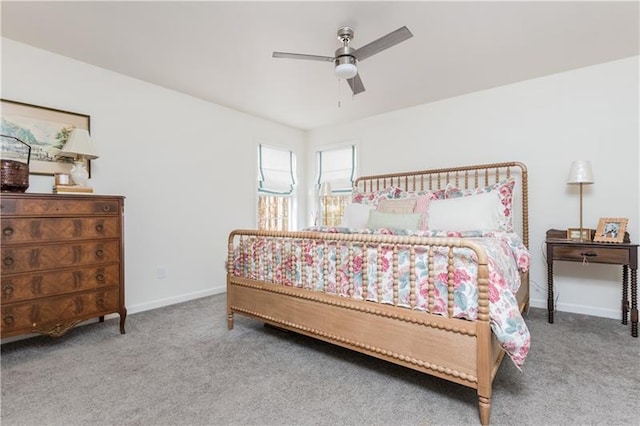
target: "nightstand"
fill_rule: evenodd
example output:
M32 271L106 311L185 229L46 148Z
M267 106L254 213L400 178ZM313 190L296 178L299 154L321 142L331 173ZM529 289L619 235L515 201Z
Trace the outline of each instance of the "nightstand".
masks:
M638 244L631 244L626 232L624 243L601 243L590 241L575 241L566 239L566 231L562 230L551 229L546 232L546 239L548 278L548 323L554 323L554 304L553 261L566 261L622 265L622 324L627 324L629 311L631 315L631 333L632 337L638 337L637 277L638 257ZM631 309L629 309L628 289L629 285L629 268L631 280Z

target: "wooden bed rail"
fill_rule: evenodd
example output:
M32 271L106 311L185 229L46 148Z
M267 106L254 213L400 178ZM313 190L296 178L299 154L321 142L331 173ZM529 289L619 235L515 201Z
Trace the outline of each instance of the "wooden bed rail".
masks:
M341 256L336 256L337 266L346 266L349 292L349 298L354 294L354 244L362 247L362 300L367 300L367 274L368 256L364 255L368 248L376 248L377 258L374 263L378 266L377 279L381 287L383 246L393 252L393 305L398 306L399 281L398 252L404 250L410 252L409 289L410 309L415 309L418 286L415 270L416 247L428 247L429 294L428 299L428 308L432 313L434 306L435 271L434 262L435 249L444 248L448 253L448 296L447 309L449 318L453 318L454 306L454 248L467 248L475 252L478 265L478 321L489 321L488 278L488 261L486 253L478 244L467 239L388 235L324 233L303 231L297 232L290 232L255 230L234 230L229 234L227 271L230 276L234 275L235 259L238 254L238 267L247 274L243 278L257 279L261 274L261 281L265 281L267 264L273 265L276 257L287 260L280 260L286 271L277 278L273 273L269 282L276 284L293 285L284 281L285 276L295 276L296 271L303 271L305 266L310 267L314 273L311 281L318 282L316 268L322 267L324 278L328 276L328 253L330 244L334 244L336 250L348 250L347 265L341 265L340 260ZM324 258L320 259L316 250L311 250L311 264L304 265L303 246L324 246ZM252 244L259 237L274 244L261 244L259 252L255 252ZM306 279L306 273L301 273L301 284L303 288L314 290ZM381 301L382 290L379 286L377 293L378 302ZM342 274L336 274L336 280L342 279ZM247 262L250 257L254 262Z

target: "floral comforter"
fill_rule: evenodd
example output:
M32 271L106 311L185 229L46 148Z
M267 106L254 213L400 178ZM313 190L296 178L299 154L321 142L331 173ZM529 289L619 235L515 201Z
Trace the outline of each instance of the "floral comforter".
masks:
M288 252L278 249L274 251L277 255L269 262L258 262L258 258L270 244L281 244L281 240L255 237L244 248L243 262L238 261L240 256L237 249L234 264L234 274L296 287L306 287L310 289L360 300L364 299L393 305L393 251L382 246L382 264L380 269L376 264L378 246L366 246L367 282L363 286L363 246L353 243L353 281L350 288L348 280L348 261L349 251L346 244L332 242L327 245L327 254L323 244L313 244L308 240ZM306 231L408 235L435 237L457 237L470 238L484 249L489 259L489 277L490 325L500 344L518 368L523 365L530 346L530 333L520 313L515 295L520 285L520 273L528 270L530 257L528 251L517 234L500 232L463 232L403 231L384 229L372 230L326 227L311 227ZM448 250L445 246L434 251L435 283L433 306L429 309L428 290L428 247L415 249L416 296L414 309L448 317ZM453 317L473 320L477 319L477 260L474 252L466 248L454 248L454 306ZM398 250L398 306L410 307L410 255L408 250ZM328 255L328 269L325 275L323 261L313 263L312 250L321 261Z

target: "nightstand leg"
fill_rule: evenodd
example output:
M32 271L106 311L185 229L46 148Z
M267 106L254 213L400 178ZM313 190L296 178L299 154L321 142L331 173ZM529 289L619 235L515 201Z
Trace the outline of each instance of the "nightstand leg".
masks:
M548 298L547 302L548 314L548 322L553 324L554 320L554 301L553 280L553 260L548 261L548 268L547 272L548 276Z
M624 325L628 324L629 301L628 300L628 266L623 264L622 281L622 306L621 304L622 312L622 324Z
M632 267L631 272L631 333L633 337L638 337L638 317L637 294L637 269Z

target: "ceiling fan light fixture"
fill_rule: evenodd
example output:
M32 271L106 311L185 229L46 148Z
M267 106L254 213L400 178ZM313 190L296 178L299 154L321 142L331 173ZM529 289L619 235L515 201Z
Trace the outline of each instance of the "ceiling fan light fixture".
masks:
M357 69L354 58L350 56L343 56L336 59L334 72L337 77L344 79L350 79L356 76L358 72Z

